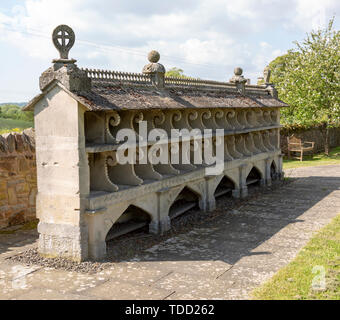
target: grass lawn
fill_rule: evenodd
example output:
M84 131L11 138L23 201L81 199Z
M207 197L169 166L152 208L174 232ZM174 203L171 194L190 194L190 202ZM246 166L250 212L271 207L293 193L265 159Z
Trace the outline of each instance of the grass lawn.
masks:
M21 120L17 120L11 119L0 118L0 134L1 134L14 131L19 132L27 128L32 127L34 126L33 122L25 121Z
M340 164L340 147L337 147L332 149L329 156L327 156L323 153L318 154L314 156L312 160L311 157L307 155L302 162L298 160L290 160L284 159L283 162L283 169L288 169L292 168L305 167L312 166L325 165Z
M315 300L340 300L340 215L338 215L331 223L324 228L315 236L310 241L299 253L297 257L292 262L282 269L270 280L261 287L256 289L252 292L253 298L263 300ZM321 274L319 272L313 273L314 266L320 266L324 268L325 272L326 288L323 290L313 290L312 285L313 278Z

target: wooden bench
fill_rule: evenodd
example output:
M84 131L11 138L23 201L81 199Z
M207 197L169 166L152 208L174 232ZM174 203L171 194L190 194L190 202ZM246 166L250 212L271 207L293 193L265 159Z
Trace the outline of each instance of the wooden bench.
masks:
M288 145L288 159L292 159L291 151L292 152L299 152L301 156L296 157L292 157L294 158L300 159L300 161L303 161L303 156L305 152L307 152L311 151L311 155L313 159L315 142L311 142L303 141L300 139L293 136L289 137L287 137Z

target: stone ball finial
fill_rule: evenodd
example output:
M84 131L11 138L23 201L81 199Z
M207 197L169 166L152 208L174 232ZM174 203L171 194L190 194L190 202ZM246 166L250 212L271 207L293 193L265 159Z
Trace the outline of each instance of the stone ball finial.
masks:
M237 76L241 76L243 72L243 69L239 67L236 67L234 70L234 74Z
M240 67L236 67L234 70L234 74L230 80L229 81L233 83L238 83L244 85L247 81L242 74L243 74L243 69Z
M160 55L158 51L154 50L153 50L149 52L148 56L148 60L152 63L157 63L160 59Z
M159 63L158 62L160 58L160 55L158 51L154 50L153 50L149 52L148 56L149 64L145 65L142 72L146 74L159 73L165 73L165 69L163 65Z

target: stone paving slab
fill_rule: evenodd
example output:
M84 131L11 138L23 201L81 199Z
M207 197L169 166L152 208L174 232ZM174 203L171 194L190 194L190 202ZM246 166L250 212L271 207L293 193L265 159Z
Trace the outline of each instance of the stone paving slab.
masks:
M27 277L41 268L42 267L36 266L25 266L18 264L13 264L4 262L0 262L0 299L10 299L22 294L26 293L31 288L27 284Z
M140 266L130 267L126 268L126 266L118 265L102 272L106 277L113 278L114 280L128 282L138 285L150 286L155 283L160 279L167 276L171 272L165 269L156 268L152 269L145 266Z
M162 279L155 284L155 287L167 290L174 292L179 295L184 299L221 299L226 298L227 292L226 287L224 283L215 279L208 279L204 277L194 275L190 275L178 272L174 272Z
M88 295L93 296L105 299L118 300L118 299L125 300L151 300L155 299L157 300L164 299L174 293L174 291L165 289L152 287L147 285L141 285L120 280L113 279L106 282L92 289L87 290L82 293L86 296Z
M94 300L98 299L97 297L80 295L71 294L67 294L56 291L52 289L47 289L37 288L39 289L34 288L29 290L22 294L12 299L15 300Z
M209 279L215 279L221 274L228 270L233 266L223 261L216 261L198 260L188 261L182 260L184 261L142 261L136 262L136 268L141 267L145 268L150 269L162 270L168 275L174 272L179 272L185 274L192 275L198 277L203 277Z
M90 288L93 288L107 281L108 277L96 274L97 275L91 275L65 271L48 268L43 268L30 274L26 277L26 285L31 288L42 288L56 290L64 294L68 293L73 294L77 294Z
M292 260L313 235L340 213L340 166L332 165L328 166L291 169L286 171L286 177L293 178L292 182L268 194L264 194L249 200L237 209L230 210L227 214L202 226L193 228L190 232L171 237L141 252L128 261L114 263L111 267L92 275L9 263L5 258L35 246L37 235L35 231L10 235L0 235L0 299L248 299L250 291L260 285Z

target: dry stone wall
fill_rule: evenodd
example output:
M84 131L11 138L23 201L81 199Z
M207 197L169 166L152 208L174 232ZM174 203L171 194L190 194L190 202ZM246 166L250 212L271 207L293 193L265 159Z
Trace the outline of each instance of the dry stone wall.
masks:
M35 210L35 202L37 190L37 179L35 159L35 148L34 133L33 129L27 129L22 133L11 133L0 135L0 229L6 227L24 223L29 221L35 219L36 215Z

